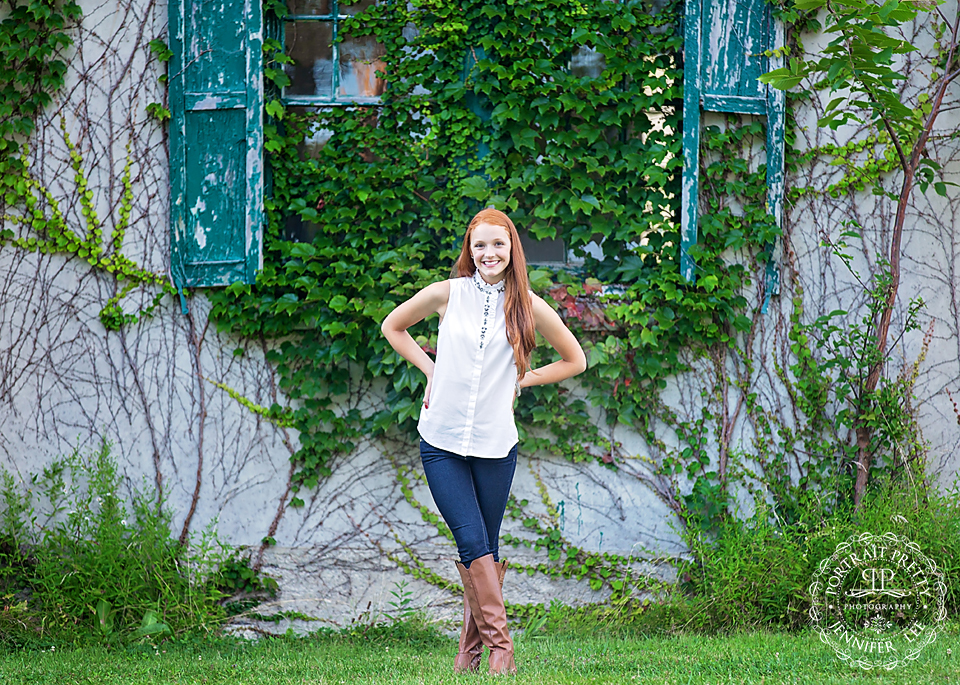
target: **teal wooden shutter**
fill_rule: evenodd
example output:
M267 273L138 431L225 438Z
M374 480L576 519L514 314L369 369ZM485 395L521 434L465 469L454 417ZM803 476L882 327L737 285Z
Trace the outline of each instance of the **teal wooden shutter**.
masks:
M781 66L781 58L763 54L783 46L783 26L772 17L768 0L685 0L683 175L682 189L681 272L688 281L695 281L696 266L687 249L698 241L698 170L701 110L765 115L767 119L766 163L769 212L773 215L778 226L782 225L784 182L784 93L758 81L758 76ZM765 312L771 295L779 293L778 245L771 245L766 271L766 297L762 307Z
M171 272L185 310L182 288L226 285L238 281L253 283L262 263L263 220L262 83L262 20L259 0L172 0L168 8L172 55L169 73L171 113L170 143L171 207Z

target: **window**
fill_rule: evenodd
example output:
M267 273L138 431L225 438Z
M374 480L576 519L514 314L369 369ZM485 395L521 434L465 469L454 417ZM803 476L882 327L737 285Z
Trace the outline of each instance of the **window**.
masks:
M580 78L588 78L595 79L600 77L605 67L605 60L604 55L588 45L583 45L572 54L568 66L569 72L573 75Z
M282 40L285 52L295 63L285 66L285 70L292 83L283 90L283 101L289 105L343 104L377 104L384 89L384 80L376 74L385 70L384 47L371 36L355 37L343 33L343 21L375 4L375 0L287 0L288 14L282 20Z
M285 54L293 60L293 64L284 65L285 72L291 82L282 92L282 100L295 111L341 105L378 105L386 84L379 74L385 72L385 47L370 36L354 37L344 33L343 22L375 4L376 0L287 0L287 14L280 21L274 20L273 28L283 44ZM311 242L321 228L293 213L284 222L283 239L296 242ZM325 129L318 129L304 143L301 154L314 157L333 133Z
M529 264L556 265L566 265L575 260L569 255L563 240L559 238L546 238L538 239L534 237L525 229L520 229L519 234L526 260Z

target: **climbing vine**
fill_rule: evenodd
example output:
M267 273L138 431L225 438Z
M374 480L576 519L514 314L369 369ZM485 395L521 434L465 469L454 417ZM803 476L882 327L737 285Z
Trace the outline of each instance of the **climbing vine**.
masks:
M70 1L35 0L25 4L9 2L9 15L0 23L0 204L4 223L16 227L0 230L0 244L9 243L21 249L47 254L58 253L77 258L116 280L116 293L106 301L100 313L100 320L108 330L117 330L155 312L165 294L173 292L167 274L147 271L121 252L133 201L132 164L129 153L120 179L122 190L113 229L106 241L83 164L83 156L71 139L64 118L60 118L60 126L74 176L75 193L84 225L79 231L71 227L53 193L36 178L28 161L29 148L26 142L35 125L35 119L52 101L52 95L63 86L66 70L62 55L71 46L70 27L82 17L79 5ZM135 314L125 313L119 302L134 289L143 286L154 287L157 291L150 304Z
M255 286L237 284L210 295L219 329L278 341L268 355L291 406L277 408L300 432L294 488L311 488L328 475L335 457L352 451L361 435L414 435L424 379L391 350L379 333L379 323L394 306L428 283L448 277L469 217L484 205L504 209L532 238L561 238L577 260L570 268L532 268L532 286L557 306L586 349L590 363L578 394L563 386L536 387L522 395L516 412L524 453L547 453L572 462L592 461L634 475L636 462L645 459L659 496L678 512L696 503L683 501L677 475L709 479L708 415L691 427L670 412L659 396L668 381L714 349L730 347L753 326L744 292L762 268L779 229L766 212L764 170L743 160L743 153L764 135L761 122L751 121L706 131L707 204L699 245L690 250L698 265L697 285L686 283L678 269L682 96L681 3L538 2L513 4L423 2L379 4L344 22L343 33L374 36L385 48L386 89L380 106L309 108L285 106L276 95L289 83L279 41L266 41L267 69L276 96L267 103L266 145L272 177L264 268ZM506 537L505 543L543 549L546 561L524 570L589 580L591 586L621 592L633 558L583 551L566 539L548 497L546 517L529 514L527 500L512 500L508 515L522 523L526 534ZM640 431L656 454L628 455L612 434L618 424ZM425 521L447 536L441 520L414 497L409 473L397 467L403 494ZM380 378L387 381L384 405L370 409L361 406L356 388ZM426 351L436 348L436 321L412 331ZM670 448L657 434L666 418L685 444ZM550 362L552 350L540 344L533 365ZM311 239L291 240L290 229L312 230ZM589 406L603 410L598 423Z
M867 124L883 132L889 147L886 169L897 168L900 174L871 184L873 193L896 202L890 238L878 255L879 266L867 286L869 316L862 322L867 328L852 345L859 359L870 358L866 371L849 390L854 417L851 423L857 439L855 502L858 506L865 495L876 454L877 439L875 421L884 391L881 387L888 356L886 352L899 293L904 226L915 186L924 192L931 187L939 195L946 198L948 182L942 173L943 166L928 153L928 145L936 141L935 125L960 70L960 11L891 0L879 6L847 1L803 0L796 7L815 12L825 8L825 32L834 37L818 55L790 60L790 65L762 76L760 80L781 89L792 88L810 76L833 97L820 114L817 125L834 129L848 123ZM932 27L933 50L924 56L912 82L897 62L919 49L903 36L902 26L912 22ZM912 299L908 309L906 331L913 329L917 306ZM871 160L867 172L879 172L882 166ZM888 187L890 179L900 186L896 191ZM862 177L855 185L863 185Z
M427 284L448 277L467 221L488 204L503 209L534 239L560 239L576 259L569 265L532 267L531 284L558 308L588 352L589 369L575 384L533 388L522 394L517 410L523 453L570 464L594 463L604 472L649 488L686 526L709 535L736 510L730 483L743 484L756 501L772 498L775 515L796 521L802 498L838 486L829 456L850 424L831 415L854 381L842 366L843 351L863 342L829 317L805 316L803 290L797 286L783 335L789 352L770 361L800 425L783 419L759 391L762 274L780 230L766 210L765 171L755 152L765 137L763 121L747 116L707 117L700 171L702 212L699 241L690 251L698 270L695 286L678 269L682 99L682 2L631 1L619 3L542 0L518 3L416 1L378 4L343 22L342 35L373 36L385 47L385 88L381 104L314 108L286 106L278 94L289 81L281 41L265 39L267 89L265 142L271 174L263 269L256 284L209 291L213 320L226 335L262 343L283 395L271 407L255 403L221 381L208 381L260 417L297 432L290 505L295 507L367 436L408 441L414 436L424 379L390 349L378 331L391 308ZM80 8L71 3L12 3L11 18L0 23L3 215L17 229L2 236L14 248L67 254L116 279L117 289L100 314L105 327L115 330L154 310L170 287L165 276L146 271L121 253L133 194L131 162L125 163L115 229L104 237L79 148L62 127L84 226L70 229L52 194L28 172L26 142L34 116L63 83L62 55ZM543 552L542 561L519 567L528 573L582 580L619 598L655 586L636 575L637 557L587 550L564 530L564 502L552 502L542 476L532 473L541 498L511 498L506 516L517 524L503 542ZM788 117L788 169L833 159L843 171L836 183L789 189L791 203L819 193L839 197L871 187L897 163L888 133L879 129L849 143L793 151L797 125ZM450 532L416 494L417 474L393 461L402 496L442 538ZM398 566L442 588L452 588L396 533L399 550L384 551ZM885 414L906 417L915 369L882 388ZM156 288L156 298L141 314L126 314L119 302L136 287ZM878 445L915 437L910 422L877 423ZM686 410L666 398L684 374L697 379ZM436 349L436 321L426 321L414 333L425 350ZM811 18L779 5L778 15L803 29ZM641 435L643 451L623 445L621 427ZM165 105L155 101L147 112L161 124L170 118ZM162 41L149 44L160 64L170 56ZM553 351L540 344L532 363L548 363ZM286 6L272 1L264 6L279 22ZM754 435L736 436L734 427L747 423ZM789 250L783 268L791 275Z
M69 28L81 18L81 8L77 2L50 0L30 0L26 2L10 0L4 3L5 17L0 24L0 148L6 157L16 157L24 141L34 130L36 118L52 101L52 97L63 85L67 66L61 57L72 43Z

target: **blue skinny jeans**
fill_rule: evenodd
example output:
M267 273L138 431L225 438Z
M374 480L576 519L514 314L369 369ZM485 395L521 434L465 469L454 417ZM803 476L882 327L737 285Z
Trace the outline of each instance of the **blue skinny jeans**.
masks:
M490 554L499 562L499 531L516 469L517 449L516 444L505 457L494 459L462 456L433 446L421 439L420 444L421 459L429 488L442 517L450 528L456 541L461 563L468 568L473 560Z

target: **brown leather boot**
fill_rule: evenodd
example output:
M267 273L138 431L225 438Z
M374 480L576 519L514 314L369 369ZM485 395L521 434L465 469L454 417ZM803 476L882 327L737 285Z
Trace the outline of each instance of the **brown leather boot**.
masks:
M493 561L493 554L472 561L469 569L458 562L457 567L463 583L466 597L472 616L475 620L482 643L490 649L489 670L490 674L515 674L517 670L515 665L513 644L508 631L506 614L500 584L501 573L505 571L505 563L499 564Z
M483 645L476 622L472 614L466 594L464 594L464 615L462 628L460 636L459 648L454 665L454 673L477 672L481 663ZM498 579L501 590L506 569L507 562L494 563L498 567Z

